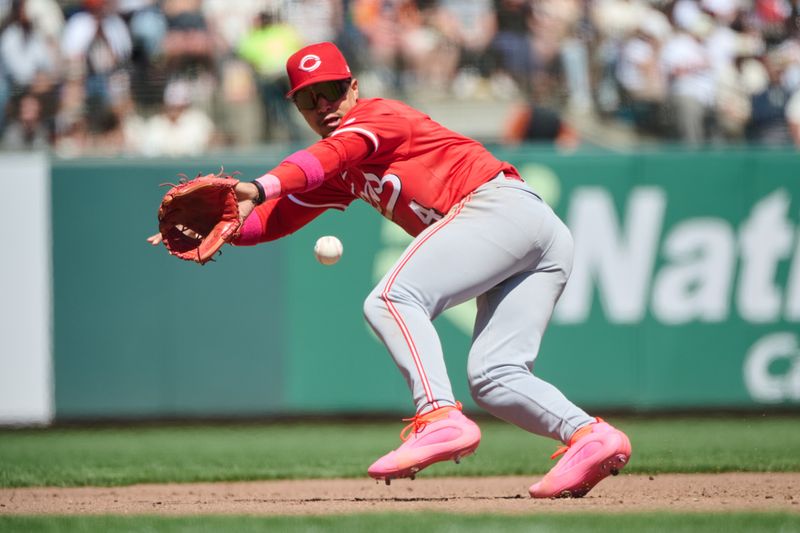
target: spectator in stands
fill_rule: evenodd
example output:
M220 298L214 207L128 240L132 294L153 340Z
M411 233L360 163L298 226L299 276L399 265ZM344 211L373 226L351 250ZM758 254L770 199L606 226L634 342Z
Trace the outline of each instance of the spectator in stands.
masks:
M285 19L298 33L303 43L307 44L326 41L336 41L344 26L344 8L342 0L295 0L287 3L285 10Z
M243 147L256 145L264 141L264 125L263 108L253 70L245 61L235 57L231 57L223 60L220 66L221 85L217 95L218 109L217 125L223 143L227 146Z
M44 36L51 49L56 53L59 48L59 43L64 24L64 14L59 4L56 0L25 0L25 10L35 29Z
M14 91L23 92L29 89L39 75L49 78L51 84L55 80L57 62L44 34L36 28L27 13L25 0L13 0L9 18L0 35L0 59Z
M116 98L114 106L105 107L98 112L88 116L88 134L86 155L97 156L116 156L125 153L124 138L121 122L114 108L119 104L120 100Z
M201 0L164 0L163 8L167 23L167 29L162 45L168 73L175 76L195 78L214 71L214 48L213 39L201 7Z
M787 145L793 142L787 115L788 104L792 94L782 82L782 76L785 65L779 56L767 54L762 58L768 74L768 83L764 90L752 96L750 117L745 130L746 140L753 144Z
M9 104L9 99L11 95L10 85L1 61L0 64L0 134L3 130L6 122Z
M58 109L55 116L55 149L58 154L64 157L76 157L85 154L88 146L88 129L86 115L86 86L82 77L71 77L64 80L59 90Z
M124 21L114 10L108 0L83 0L82 5L84 9L69 17L65 24L62 40L62 50L66 63L66 76L71 79L80 78L85 82L86 114L104 114L108 106L112 105L112 99L120 95L127 95L130 88L130 82L128 69L132 51L132 43L129 31Z
M463 98L483 96L485 82L490 78L492 65L488 50L496 28L493 8L491 0L439 0L443 31L447 37L458 49L458 71L452 87L456 95Z
M401 4L398 16L401 59L407 74L404 80L407 89L419 90L420 89L431 90L440 94L446 94L454 77L458 63L458 45L447 36L447 29L443 23L444 13L434 0L407 0Z
M560 41L560 57L563 73L563 81L567 91L567 97L565 106L568 112L586 115L594 111L594 101L592 93L592 47L597 33L592 29L590 19L590 2L576 2L571 17L566 19L565 32ZM558 9L558 1L550 3L552 9Z
M631 114L634 125L639 132L649 135L662 136L667 134L665 119L667 80L661 67L660 54L662 44L671 34L672 28L666 16L655 10L648 10L641 17L635 30L630 37L623 42L616 67L616 76L619 81L622 105Z
M765 39L768 45L777 45L787 37L787 22L791 21L792 13L792 3L788 0L753 0L752 5L752 15L755 20L758 27Z
M59 156L71 158L89 156L114 156L132 152L125 147L120 108L128 102L132 102L130 95L118 95L114 97L113 104L97 108L90 113L86 112L85 84L80 78L66 80L61 87L60 106L55 118L56 128L55 143L54 147Z
M661 53L661 65L667 76L668 82L668 99L679 141L691 146L699 146L713 139L716 133L716 118L715 114L716 92L715 79L707 49L702 41L713 30L713 23L708 16L701 13L695 18L687 18L682 24L689 26L685 28L679 27L664 44Z
M18 104L14 106L16 110L16 116L13 116L3 132L2 141L2 148L9 150L43 150L48 148L50 141L49 130L46 126L42 114L42 105L36 94L26 93L19 98Z
M617 67L623 42L636 30L637 24L647 16L642 13L643 5L627 0L596 0L591 4L590 19L596 35L593 45L593 58L591 62L594 66L594 92L595 107L602 117L613 117L620 109L622 102L617 75Z
M377 85L375 92L384 94L401 93L403 89L402 82L399 19L398 11L407 0L353 0L353 21L356 28L363 34L367 52L364 56L369 67L368 72L359 75L362 86Z
M796 43L800 38L800 3L796 0L792 3L791 10L791 14L786 21L786 33L787 37L793 39Z
M714 18L715 26L706 39L704 44L709 56L717 90L715 107L716 121L719 126L721 135L728 140L741 141L750 105L750 91L743 77L743 68L748 57L756 57L762 54L764 49L764 42L759 33L747 31L741 24L741 13L738 2L732 0L702 0L701 7Z
M163 12L154 0L117 0L117 9L119 13L128 24L135 51L139 53L146 59L150 61L161 52L162 45L167 29L167 21Z
M796 35L795 37L786 39L779 44L772 47L769 52L776 62L780 63L782 72L781 77L782 83L791 90L800 89L800 35Z
M46 35L40 31L28 14L26 0L13 0L8 17L3 25L0 35L0 74L4 78L0 83L0 125L9 96L31 93L38 99L39 112L46 123L51 116L56 105L54 92L59 73L57 67L56 51L48 42Z
M165 74L158 71L158 60L163 52L163 43L166 35L167 25L166 17L155 0L118 0L118 11L127 24L130 32L132 43L131 68L131 87L135 101L145 105L151 105L161 101L160 96L163 91L163 79ZM122 98L123 102L128 99Z
M552 106L561 106L565 97L576 111L588 107L590 97L588 93L588 61L585 50L576 36L583 16L583 6L576 0L539 0L534 3L531 31L532 55L533 60L532 85L532 93L539 103L547 103Z
M786 117L793 143L798 148L800 148L800 90L797 90L790 99L786 107Z
M223 57L236 52L242 39L252 28L259 14L264 11L276 11L279 0L241 0L233 2L229 0L203 0L202 7L203 13L214 41L215 52L218 56Z
M214 123L204 111L193 105L191 91L193 86L186 80L174 80L167 84L164 94L164 111L150 118L144 131L143 153L147 156L194 156L201 155L215 143L215 130Z
M531 29L533 22L533 13L532 4L526 0L494 0L495 20L495 31L491 46L492 52L497 59L497 66L501 72L510 76L514 81L519 89L526 94L530 94L532 89L532 77L534 69L534 59L532 51L531 34Z
M293 27L280 19L275 12L265 11L260 13L254 26L240 41L238 55L252 66L256 75L264 118L264 139L269 140L287 139L294 141L301 138L301 134L294 121L290 101L284 97L289 88L285 68L285 62L294 51L303 46L299 35Z
M516 145L523 142L550 143L561 149L570 150L577 148L580 143L580 137L577 131L553 109L537 105L533 103L526 103L513 108L509 119L504 128L502 142L508 145Z
M203 0L202 8L214 45L214 54L217 62L216 69L219 82L215 89L215 104L213 110L220 141L225 146L243 147L256 145L267 140L263 106L257 84L255 68L239 55L240 45L245 38L249 36L260 13L265 10L274 10L278 8L279 0L249 0L232 2L228 0Z

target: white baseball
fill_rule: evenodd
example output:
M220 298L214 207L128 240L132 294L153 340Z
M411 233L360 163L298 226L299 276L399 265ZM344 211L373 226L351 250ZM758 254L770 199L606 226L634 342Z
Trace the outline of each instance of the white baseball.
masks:
M334 236L323 236L318 239L314 247L314 251L317 261L324 265L332 265L338 262L342 255L343 251L343 246L340 240Z

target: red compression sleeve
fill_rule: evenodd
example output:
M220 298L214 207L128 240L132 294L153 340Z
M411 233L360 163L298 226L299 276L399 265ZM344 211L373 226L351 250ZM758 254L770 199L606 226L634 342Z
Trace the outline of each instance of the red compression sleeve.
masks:
M373 146L362 134L348 132L316 142L306 149L298 151L284 159L281 163L259 179L263 183L270 183L266 187L268 199L317 188L324 180L340 175L347 167L356 165L372 153Z
M256 207L243 223L239 236L235 239L234 244L240 246L246 246L274 240L295 232L325 211L327 207L306 207L296 204L285 197L267 201Z

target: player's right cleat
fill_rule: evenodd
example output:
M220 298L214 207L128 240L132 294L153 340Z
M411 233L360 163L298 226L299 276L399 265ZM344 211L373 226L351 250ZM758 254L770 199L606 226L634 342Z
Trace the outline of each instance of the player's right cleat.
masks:
M480 443L481 435L479 427L461 413L461 403L454 406L447 406L404 420L411 422L401 432L402 445L379 459L369 467L368 473L373 479L385 480L388 485L392 479L403 478L413 478L419 471L436 462L453 460L457 463L464 457L473 453Z
M580 428L571 438L568 446L560 448L551 458L564 454L557 464L537 483L530 487L529 493L534 498L582 497L608 475L617 475L629 460L631 453L631 445L627 435L597 417L596 422Z

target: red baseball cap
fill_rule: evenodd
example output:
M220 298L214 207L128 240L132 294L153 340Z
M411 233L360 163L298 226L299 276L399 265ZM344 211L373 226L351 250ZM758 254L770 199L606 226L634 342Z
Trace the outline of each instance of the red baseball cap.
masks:
M290 97L297 91L303 88L316 83L351 78L352 74L346 61L340 50L332 42L323 42L312 44L302 48L289 57L286 64L286 69L290 81L291 89L286 96Z

